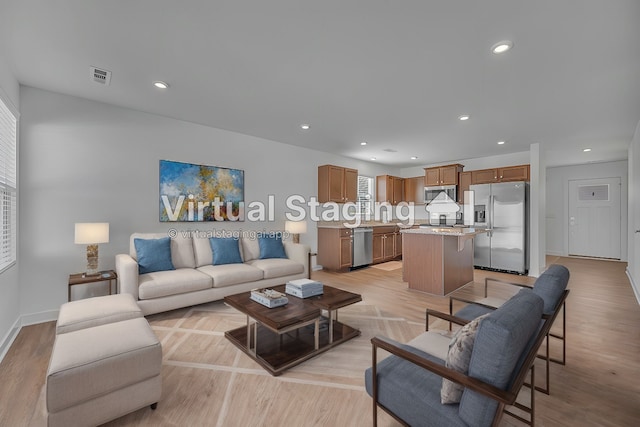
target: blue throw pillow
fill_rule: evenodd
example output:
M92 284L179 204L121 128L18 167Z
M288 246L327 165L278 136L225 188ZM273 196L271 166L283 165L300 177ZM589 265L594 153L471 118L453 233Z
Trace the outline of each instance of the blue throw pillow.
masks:
M171 257L171 239L168 237L156 239L146 239L134 238L134 243L138 260L139 274L144 274L159 271L175 270Z
M281 236L278 235L274 236L259 236L260 259L277 258L287 258L287 257L282 241Z
M211 248L213 253L213 259L212 261L213 265L218 265L238 263L243 263L239 249L239 240L236 238L216 238L214 237L209 239Z

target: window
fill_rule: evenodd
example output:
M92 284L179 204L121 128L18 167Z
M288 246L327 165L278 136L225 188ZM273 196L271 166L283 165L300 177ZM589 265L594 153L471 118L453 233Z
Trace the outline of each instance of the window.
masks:
M365 215L371 215L373 212L373 178L365 176L358 176L357 201L358 213Z
M17 219L17 119L0 95L0 272L4 270L15 263L16 259Z

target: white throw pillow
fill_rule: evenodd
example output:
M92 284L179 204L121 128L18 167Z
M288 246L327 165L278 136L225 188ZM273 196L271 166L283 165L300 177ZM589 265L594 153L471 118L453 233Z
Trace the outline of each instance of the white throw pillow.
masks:
M482 319L489 315L490 312L471 321L458 330L452 338L448 350L445 366L467 375L476 334ZM441 392L441 404L459 403L461 399L464 388L461 384L443 378Z

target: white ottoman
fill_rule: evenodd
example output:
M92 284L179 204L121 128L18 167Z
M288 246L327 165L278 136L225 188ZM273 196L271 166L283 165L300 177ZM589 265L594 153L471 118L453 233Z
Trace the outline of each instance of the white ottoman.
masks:
M66 426L96 426L149 405L154 409L161 396L161 374L162 352L160 343L146 320L141 317L113 323L109 323L59 334L56 338L47 374L46 389L47 422L49 427Z
M56 326L56 334L60 334L104 324L142 317L142 312L131 294L117 294L91 298L64 303L59 310L58 320Z

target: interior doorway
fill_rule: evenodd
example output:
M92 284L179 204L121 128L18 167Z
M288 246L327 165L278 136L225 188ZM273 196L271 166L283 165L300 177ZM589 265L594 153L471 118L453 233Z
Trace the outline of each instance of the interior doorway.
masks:
M621 177L607 178L569 181L569 255L615 259L621 259Z

